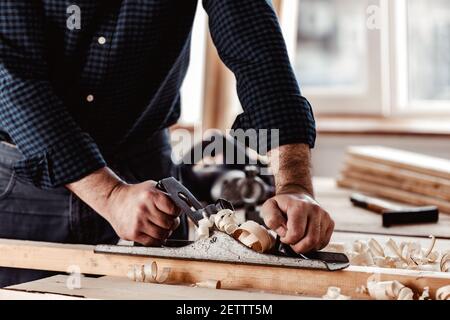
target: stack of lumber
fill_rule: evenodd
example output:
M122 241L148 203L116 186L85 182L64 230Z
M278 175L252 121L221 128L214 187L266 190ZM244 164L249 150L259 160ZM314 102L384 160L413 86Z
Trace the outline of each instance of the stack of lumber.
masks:
M348 147L345 164L338 182L339 186L356 190L377 196L413 205L433 205L438 206L441 212L450 213L450 160L394 149L378 146Z

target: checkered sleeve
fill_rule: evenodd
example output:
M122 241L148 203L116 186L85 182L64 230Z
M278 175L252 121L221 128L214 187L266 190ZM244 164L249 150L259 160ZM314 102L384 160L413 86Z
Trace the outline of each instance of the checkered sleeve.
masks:
M268 0L203 0L203 5L209 16L209 24L213 40L224 63L232 70L236 77L238 95L244 110L237 118L233 128L250 129L279 129L279 144L304 143L314 148L316 134L314 116L309 102L301 95L300 90L289 60L286 47L276 15Z
M89 135L81 130L53 89L50 83L46 54L44 31L44 14L41 10L40 1L31 1L1 0L0 5L0 127L7 131L25 157L14 166L17 176L32 183L41 188L51 188L58 187L77 180L104 166L105 162L96 145Z

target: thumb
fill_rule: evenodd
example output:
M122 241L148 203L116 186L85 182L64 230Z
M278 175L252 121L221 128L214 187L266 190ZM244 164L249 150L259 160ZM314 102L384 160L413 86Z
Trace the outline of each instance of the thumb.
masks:
M284 214L278 206L277 202L273 199L268 199L264 204L261 209L261 213L265 223L267 227L273 230L281 237L285 237L287 231L286 222L286 218Z

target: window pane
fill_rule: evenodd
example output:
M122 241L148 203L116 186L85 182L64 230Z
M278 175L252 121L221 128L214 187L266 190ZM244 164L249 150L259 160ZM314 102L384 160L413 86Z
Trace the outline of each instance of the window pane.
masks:
M303 87L363 87L366 82L366 20L365 16L367 7L366 1L356 0L299 0L298 29L297 46L295 64L296 72Z
M450 0L407 0L408 20L408 43L409 95L410 100L450 100Z

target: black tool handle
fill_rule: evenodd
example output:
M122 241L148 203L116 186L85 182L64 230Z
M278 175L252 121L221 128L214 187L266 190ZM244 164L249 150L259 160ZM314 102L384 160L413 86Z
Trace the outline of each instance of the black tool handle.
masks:
M434 206L429 207L411 208L404 212L400 211L385 211L382 216L383 226L388 227L395 225L411 224L428 223L437 223L439 219L439 212L438 208Z

